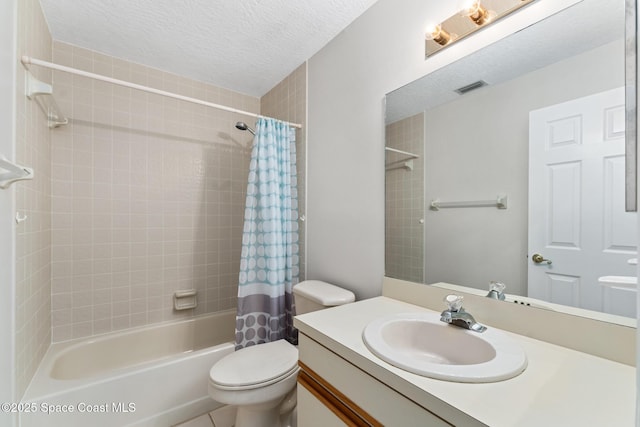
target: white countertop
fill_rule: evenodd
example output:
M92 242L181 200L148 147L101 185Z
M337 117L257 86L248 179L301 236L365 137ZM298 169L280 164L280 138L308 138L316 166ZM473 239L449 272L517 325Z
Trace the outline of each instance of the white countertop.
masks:
M463 384L432 379L406 372L379 359L368 350L360 336L368 323L382 316L398 313L432 311L421 307L382 296L346 305L297 316L294 325L303 333L410 399L451 422L459 411L491 427L590 426L635 426L635 368L629 366L508 332L503 332L520 344L527 354L528 368L519 376L502 382L479 384Z

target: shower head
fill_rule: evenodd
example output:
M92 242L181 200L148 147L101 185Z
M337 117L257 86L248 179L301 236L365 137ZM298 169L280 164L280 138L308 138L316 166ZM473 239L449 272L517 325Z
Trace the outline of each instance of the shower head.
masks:
M255 131L249 127L246 123L240 121L236 123L235 127L240 130L244 131L248 130L251 134L255 136Z

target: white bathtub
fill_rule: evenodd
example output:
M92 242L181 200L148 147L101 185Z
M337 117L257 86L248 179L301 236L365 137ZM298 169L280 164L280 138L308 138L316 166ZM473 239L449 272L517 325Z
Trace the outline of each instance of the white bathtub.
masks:
M26 392L21 406L20 427L57 427L90 426L94 427L141 426L170 426L222 406L210 398L207 391L208 372L213 364L222 357L232 352L235 323L235 311L231 310L184 321L134 329L81 340L54 344L50 347Z

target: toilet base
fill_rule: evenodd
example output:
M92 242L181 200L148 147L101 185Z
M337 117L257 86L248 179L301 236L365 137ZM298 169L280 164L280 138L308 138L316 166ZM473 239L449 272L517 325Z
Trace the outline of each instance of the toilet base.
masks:
M269 402L258 405L248 405L238 406L236 414L236 421L233 427L293 427L296 425L295 420L292 424L291 416L295 411L291 407L286 413L282 413L282 400L275 402Z
M271 401L262 404L237 406L234 427L297 427L297 413L296 409L297 399L297 393L295 387L290 393L278 402Z
M276 427L280 426L280 414L277 405L267 403L261 405L239 406L237 410L234 427Z

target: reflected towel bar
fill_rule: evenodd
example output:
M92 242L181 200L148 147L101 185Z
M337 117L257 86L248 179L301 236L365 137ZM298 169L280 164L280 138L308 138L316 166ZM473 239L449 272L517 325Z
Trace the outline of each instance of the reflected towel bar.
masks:
M430 209L436 211L446 208L457 208L480 207L495 207L498 209L507 209L507 203L508 199L507 195L498 195L496 199L490 200L469 201L447 202L443 202L437 199L431 201L430 205Z
M385 167L385 171L390 171L394 170L403 169L409 171L413 171L413 167L414 167L413 163L413 159L410 160L406 161L405 161L398 165L393 166L391 165L386 165Z
M409 157L411 159L418 159L419 157L420 156L413 153L397 149L385 146L385 150L391 152L405 155Z

